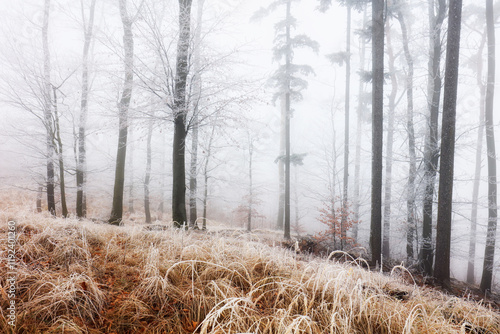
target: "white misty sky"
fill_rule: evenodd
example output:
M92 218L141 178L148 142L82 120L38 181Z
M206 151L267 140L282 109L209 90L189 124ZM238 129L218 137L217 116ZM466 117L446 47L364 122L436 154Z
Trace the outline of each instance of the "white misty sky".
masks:
M337 194L342 176L344 85L345 68L329 64L324 55L345 50L345 9L335 5L326 13L319 13L316 8L319 1L303 0L293 4L292 10L297 19L297 33L305 33L320 43L320 50L317 55L308 51L296 51L296 62L312 65L317 75L309 78L309 88L303 92L304 100L293 105L294 115L292 123L293 151L297 153L307 153L304 163L298 170L298 186L301 221L305 226L318 228L317 211L328 192L325 181L329 178L324 155L337 149ZM237 49L236 58L240 65L224 70L236 77L263 78L272 74L278 65L271 61L274 24L283 14L277 12L255 23L249 21L250 16L260 7L268 4L269 0L206 0L204 29L212 31L206 38L211 49L227 51ZM98 0L96 22L98 29L98 38L94 46L96 64L94 71L108 71L96 79L94 97L104 101L95 106L100 112L88 119L95 136L89 139L94 153L94 174L109 177L109 166L113 164L115 145L114 102L121 79L121 66L113 43L120 43L122 33L117 11L117 1ZM471 189L479 97L472 72L465 65L466 59L477 50L478 34L464 26L462 37L461 72L457 127L457 172L455 218L460 227L455 238L458 244L466 239L469 204ZM23 48L18 58L36 66L37 49L32 47L40 44L40 31L35 27L43 20L42 0L0 0L0 42L2 46L0 61L4 86L18 81L20 73L9 71L9 64L16 60L16 49ZM261 210L272 223L276 214L277 192L277 168L273 161L278 154L279 107L271 104L272 87L261 86L259 100L246 109L246 115L258 121L260 141L256 147L254 181L262 200ZM33 182L33 171L41 159L34 147L25 150L26 138L37 131L37 123L28 114L5 103L3 96L0 100L0 181L4 186L13 184L22 185ZM61 77L79 68L82 40L79 24L80 17L79 1L69 0L52 0L50 37L52 63ZM216 174L228 182L214 181L214 195L231 210L246 192L246 156L244 144L239 147L220 149L220 159L226 162ZM421 141L424 134L423 116L425 112L427 42L422 27L426 25L426 9L419 12L413 9L413 19L410 23L412 40L410 46L416 59L416 117L417 140ZM396 235L401 235L401 227L397 227L404 219L406 174L405 101L403 97L396 115L395 167L393 173L393 213ZM350 155L351 165L351 188L353 184L356 129L355 111L358 88L357 71L359 67L358 40L354 34L352 38L351 135ZM367 201L369 192L370 160L370 126L365 123L362 134L362 193ZM70 93L68 89L67 104L68 113L64 119L67 129L67 160L73 163L71 148L71 117L78 112L78 91ZM393 38L394 48L400 57L396 65L400 75L404 76L404 66L399 39L399 26L393 21ZM140 182L144 143L139 130L136 139L137 154L134 165L137 169L136 179ZM158 133L155 138L157 157L164 142L168 145L171 138L167 129L163 140ZM165 12L166 24L174 30L177 23L176 10ZM366 201L363 206L363 232L367 232L368 206ZM353 29L357 29L361 21L361 15L353 12ZM235 131L233 140L242 142L243 135ZM97 189L109 192L108 180ZM480 3L476 1L467 0L463 6ZM35 136L31 144L44 141ZM19 136L19 128L27 130L25 134ZM403 247L404 239L395 237L402 242L395 247ZM196 14L196 0L194 0L193 18ZM485 186L481 187L481 196L485 196ZM391 86L386 83L386 97ZM165 1L175 6L176 1ZM455 253L462 255L458 246ZM484 207L480 214L484 218Z

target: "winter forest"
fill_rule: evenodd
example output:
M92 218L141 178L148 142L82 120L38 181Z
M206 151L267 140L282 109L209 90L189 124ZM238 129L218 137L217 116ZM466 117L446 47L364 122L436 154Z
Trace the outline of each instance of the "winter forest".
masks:
M237 233L265 238L274 246L281 244L303 255L306 251L330 259L336 252L361 260L374 271L403 269L448 291L459 282L475 288L485 298L499 292L500 272L497 238L497 158L495 147L498 135L495 35L500 13L500 1L444 0L77 0L0 1L1 24L0 133L0 207L2 226L18 220L19 250L53 224L96 224L118 238L131 226L182 236L182 248L186 238L203 238L210 233ZM210 317L214 308L192 310L183 304L190 316L178 317L184 332L238 332L281 333L270 319L268 327L226 327ZM143 265L150 269L153 262L167 257L155 241L146 241ZM127 333L154 332L139 319L126 319L132 325L99 331ZM290 320L297 333L320 333L321 322L310 315L312 331L300 331L306 322ZM89 311L81 318L96 329L108 320ZM58 323L62 310L41 305L40 310L52 312L44 321ZM21 311L36 299L21 302L16 321L30 321ZM173 284L171 269L158 264L157 271ZM497 333L499 323L477 325ZM265 307L264 291L252 307ZM73 262L65 257L60 267L69 270ZM66 250L71 259L78 259L78 252ZM20 294L22 280L18 272L16 285ZM20 262L33 253L21 251ZM93 275L81 282L90 287ZM363 333L355 321L348 325ZM116 315L128 307L125 301ZM109 279L107 270L100 279Z

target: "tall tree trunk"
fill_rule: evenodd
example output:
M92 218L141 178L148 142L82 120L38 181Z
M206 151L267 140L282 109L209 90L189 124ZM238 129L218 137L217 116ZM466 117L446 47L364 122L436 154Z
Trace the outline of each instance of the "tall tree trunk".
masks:
M148 127L147 139L146 160L146 168L144 182L144 206L146 223L149 224L153 221L151 220L150 199L150 182L151 178L152 156L152 140L154 117L154 111L150 117Z
M204 169L204 184L203 207L203 219L202 230L206 230L207 217L208 197L208 187L209 173L209 169L208 169L210 161L212 150L212 145L215 134L215 125L213 125L207 146L205 150L206 151L206 155Z
M488 68L485 107L485 118L488 171L488 225L483 266L483 272L480 287L482 291L491 291L494 263L495 243L496 239L497 217L497 193L496 158L493 115L493 109L495 82L495 34L493 6L492 0L486 0L486 13L488 52Z
M433 213L434 191L436 175L439 157L438 138L438 120L442 81L441 80L440 64L441 58L441 29L446 13L446 0L438 0L438 10L437 17L434 13L434 0L429 0L430 39L429 78L429 87L428 96L430 96L429 107L428 130L426 134L424 153L424 178L425 190L423 201L423 215L422 242L420 260L424 271L428 276L432 275L433 262L432 227Z
M283 230L284 226L284 214L285 192L285 163L283 159L278 159L277 163L278 163L279 189L279 200L278 207L277 224L276 226L277 230ZM280 111L281 115L280 130L280 144L279 157L285 157L285 122L286 116L285 95L283 95L280 100Z
M174 128L173 151L173 176L172 199L172 218L174 222L174 227L180 228L184 225L187 229L186 196L185 149L187 131L186 126L186 120L188 109L186 93L187 79L189 69L188 64L188 60L190 40L190 21L192 0L179 0L179 36L177 48L177 55L176 70L174 86Z
M133 128L132 123L133 122L129 121L128 126L128 162L129 174L128 172L129 179L129 183L128 188L129 192L128 199L128 211L131 215L135 212L134 199L135 201L134 190L134 186L135 182L134 177L134 145Z
M471 218L469 242L469 250L467 274L467 283L471 284L475 284L475 265L476 249L477 227L478 202L482 163L483 138L484 134L485 102L486 88L483 82L483 53L486 40L486 33L484 33L481 40L480 46L476 55L477 64L476 75L476 81L480 92L479 113L479 117L475 163L475 168L473 190L472 197Z
M201 76L200 55L203 7L205 0L198 0L197 17L197 24L194 36L194 49L193 72L196 77L194 80L194 102L192 128L192 138L190 175L189 202L190 209L189 224L191 228L198 228L197 223L197 183L198 145L199 110L201 99L202 81Z
M298 168L295 168L294 177L294 196L295 216L295 231L299 237L301 234L300 218L299 211L299 206L298 185Z
M160 168L161 172L160 177L161 177L160 182L160 193L159 204L158 208L160 220L163 219L163 215L165 212L165 185L166 181L165 164L166 157L164 156L166 155L165 151L162 151L160 162ZM162 149L165 150L166 146L166 139L164 134L162 132Z
M408 68L407 71L406 82L407 104L407 132L408 136L409 164L407 191L407 245L406 249L407 253L407 261L412 261L414 256L414 234L416 230L415 178L416 174L416 160L415 137L413 118L413 79L414 71L413 58L409 49L409 38L404 15L402 9L398 8L397 17L401 27L404 52Z
M249 181L248 208L247 227L247 231L250 232L252 228L252 224L253 204L253 172L252 168L253 160L253 139L251 139L249 134Z
M285 192L284 215L284 238L288 240L290 239L290 171L291 164L290 159L291 152L290 147L290 121L291 117L290 102L291 98L290 94L291 58L291 39L290 34L291 28L290 24L291 10L291 0L286 1L286 39L285 43L287 48L285 58L286 77L285 90L285 110L286 114L285 121Z
M85 21L83 0L81 0L82 17L84 28L84 40L82 66L82 87L80 107L79 127L78 132L78 149L76 169L76 184L77 188L76 209L76 214L78 218L86 217L86 173L86 127L88 110L89 88L89 57L90 45L93 34L93 27L95 7L96 0L92 0L90 6L88 23Z
M370 243L372 255L371 259L372 265L376 265L381 260L382 242L382 161L383 139L383 98L384 68L384 0L372 0L372 71L373 75L372 82L372 169L371 200L371 220Z
M436 250L434 276L440 284L446 287L450 286L450 262L451 228L453 189L454 163L455 139L456 107L459 65L460 38L462 5L462 0L450 0L449 9L445 78L443 108L442 130L441 139L441 155L439 187L438 209L436 243Z
M44 63L44 121L46 130L47 162L46 170L47 174L46 185L48 210L52 215L56 215L55 192L54 154L55 150L54 145L54 135L52 109L51 94L51 72L50 55L48 41L49 15L50 15L50 0L45 0L44 5L44 11L42 31L42 39Z
M57 142L53 145L55 146L58 159L59 171L59 178L60 190L61 202L62 216L67 219L68 213L66 198L65 185L65 174L63 154L63 145L61 136L60 131L60 124L59 119L58 108L57 87L53 87L53 105L55 129L54 140Z
M197 183L198 145L198 131L199 133L198 124L199 118L196 114L193 118L193 125L191 133L192 137L190 169L189 180L189 221L189 228L197 228L197 221L198 217L197 210ZM195 104L194 112L197 113L199 108Z
M123 40L124 46L124 68L125 74L122 94L118 105L119 113L119 131L117 153L115 173L115 178L112 209L109 220L110 224L119 225L122 219L123 213L123 200L125 172L126 152L127 146L128 124L128 111L130 103L133 85L133 67L134 45L132 30L132 21L127 12L126 4L126 0L119 0L119 4L120 14L124 32Z
M386 153L385 180L384 191L383 231L382 253L384 261L390 259L390 235L392 191L392 172L393 150L394 124L395 113L397 92L398 92L398 83L396 75L396 71L394 65L395 59L393 50L390 25L388 20L386 23L386 35L387 47L388 65L391 81L391 92L389 96L388 107L388 119L387 130Z
M347 10L346 44L346 70L345 93L344 141L344 164L343 187L343 213L341 219L341 249L344 250L344 241L346 234L346 220L348 208L348 190L349 168L349 128L350 120L349 122L350 112L350 83L351 61L350 49L351 37L351 7L348 3L346 6Z
M364 85L363 80L359 80L358 94L357 115L356 145L355 160L354 183L354 205L353 209L354 213L354 221L359 222L360 216L360 189L361 143L362 140L363 114L364 103L362 98L364 90ZM360 39L360 70L362 73L365 69L365 62L366 44L365 37L361 36ZM359 224L357 223L353 227L353 236L354 242L357 242L358 238L358 234ZM367 20L367 11L365 7L363 15L363 30L366 30Z

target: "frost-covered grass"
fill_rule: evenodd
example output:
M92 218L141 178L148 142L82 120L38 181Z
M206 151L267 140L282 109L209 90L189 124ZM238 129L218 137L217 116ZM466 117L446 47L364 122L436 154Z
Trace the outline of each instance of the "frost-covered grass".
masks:
M17 223L17 320L16 333L286 333L466 333L478 328L485 333L500 333L500 315L479 304L404 283L400 276L404 269L395 269L391 276L369 272L359 267L336 263L323 259L300 260L290 251L259 242L257 237L235 232L223 233L184 232L168 229L164 231L147 231L140 225L118 227L73 219L52 218L45 213L39 215L12 203L0 213L0 333L10 333L11 327L7 324L6 265L7 223L10 218Z

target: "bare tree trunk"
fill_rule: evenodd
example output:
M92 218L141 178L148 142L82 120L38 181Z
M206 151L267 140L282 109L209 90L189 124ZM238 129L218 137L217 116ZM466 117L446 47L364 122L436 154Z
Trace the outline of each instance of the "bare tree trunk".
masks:
M134 45L132 30L132 21L127 12L126 5L126 0L119 0L119 4L121 19L124 31L123 41L124 45L124 68L125 74L122 95L118 105L119 111L119 131L114 186L113 201L111 215L109 219L110 224L119 225L122 219L123 213L123 196L124 190L125 168L128 129L128 111L130 103L133 85L133 67Z
M192 139L191 156L189 198L190 213L189 218L189 224L191 228L198 228L197 223L197 186L198 144L199 110L201 99L202 81L201 76L200 55L203 7L205 0L198 0L197 17L197 24L194 39L194 51L193 70L195 78L194 80L194 113L192 125Z
M488 162L488 225L483 266L483 272L480 287L482 291L491 291L493 272L497 222L497 185L496 156L494 130L493 110L495 83L495 34L493 0L486 0L486 13L488 52L488 68L485 104L485 117L486 139Z
M144 206L146 223L149 224L151 223L150 198L150 188L152 157L152 140L154 117L154 111L150 117L148 127L147 141L146 164L146 169L144 181Z
M249 189L248 208L247 227L247 231L250 232L252 228L252 224L253 204L253 176L252 172L253 172L252 168L253 160L253 140L249 134Z
M354 221L359 222L360 216L360 183L361 149L362 133L363 121L362 116L364 103L363 102L362 97L364 90L364 84L362 79L359 82L358 94L357 117L356 144L355 161L354 184L354 205L353 209L354 213ZM365 68L365 59L366 45L364 37L360 37L360 69L362 73ZM353 227L353 237L355 243L358 239L358 222ZM365 8L363 15L363 30L366 29L367 15L367 11Z
M209 179L207 167L208 163L206 161L206 164L204 172L204 185L203 204L203 217L202 230L206 230L207 228L207 217L208 197L208 179Z
M50 0L45 0L44 5L44 11L42 31L42 39L44 63L44 121L47 134L46 138L47 154L47 168L46 166L47 174L46 185L48 210L52 215L56 215L55 192L54 151L55 153L54 142L53 115L52 116L51 87L51 72L50 55L48 43L48 32L50 8Z
M190 169L190 173L189 178L190 178L189 187L189 206L190 210L189 219L189 228L197 228L197 224L196 222L198 218L197 211L197 171L198 157L197 159L198 151L198 121L198 117L196 114L193 118L192 137ZM198 109L196 105L193 112L197 113Z
M346 4L347 12L346 42L346 57L345 61L346 65L345 98L344 137L344 164L343 187L343 213L341 219L341 250L344 250L344 241L346 234L346 213L348 209L348 191L349 169L349 143L350 137L349 127L350 123L349 119L350 115L350 83L351 61L350 49L351 37L351 8L350 4Z
M285 191L285 163L283 159L278 159L277 164L278 162L279 188L279 200L278 209L277 224L276 226L278 230L283 230L284 222L284 213ZM286 115L285 96L283 95L280 101L281 112L280 133L280 146L279 157L285 157L285 123Z
M129 178L128 191L129 189L128 202L128 212L132 215L135 211L134 203L135 199L134 192L134 182L135 184L134 175L134 147L133 128L132 123L129 119L128 126L128 144L127 142L128 150L128 165L129 170L128 174Z
M291 116L290 103L290 90L291 56L291 39L290 34L291 0L286 1L286 23L287 21L286 30L286 41L285 41L287 50L285 56L286 80L285 87L285 110L286 114L285 121L285 191L284 214L284 238L288 240L290 239L290 171L291 164L290 159L291 152L290 147L290 120Z
M298 168L295 168L294 179L294 185L295 183L294 190L294 196L295 216L295 231L299 237L301 234L300 218L299 209L299 205L298 186L299 182L298 181Z
M93 34L93 27L95 7L96 0L92 0L90 7L88 24L85 20L83 0L81 0L82 17L84 28L84 40L82 66L82 89L80 107L80 111L78 137L78 149L76 169L76 184L77 188L76 211L77 217L81 218L86 216L86 179L87 175L86 160L86 127L88 110L89 88L89 57L90 45Z
M57 154L59 167L59 179L61 200L62 216L66 219L68 216L68 212L66 199L65 186L65 175L63 153L63 146L62 139L60 133L60 124L59 120L58 109L57 88L53 86L53 104L54 118L55 128L54 139L56 142L54 145Z
M373 266L380 262L382 253L382 173L383 127L383 97L384 65L384 21L383 16L385 7L383 0L372 0L372 71L373 75L372 82L372 174L371 197L371 220L370 243L372 255L371 261Z
M383 230L382 254L384 260L388 260L390 257L390 235L392 191L392 170L393 152L394 120L395 116L396 100L398 89L398 83L396 75L396 71L394 65L395 59L392 45L392 41L389 20L386 23L386 32L388 65L391 81L391 92L389 96L388 107L389 116L388 117L387 132L386 153L385 179L384 192Z
M212 128L211 134L209 139L207 147L205 148L206 154L204 169L204 185L203 208L203 219L202 230L206 230L207 215L208 199L208 187L209 173L209 169L208 169L210 161L212 150L212 145L215 134L215 125L213 125Z
M160 162L161 177L160 182L160 196L158 209L160 218L160 220L163 219L163 215L165 212L165 181L166 177L165 168L165 162L166 158L165 156L166 152L162 151ZM162 134L162 148L165 149L166 147L166 139L164 134Z
M481 167L482 160L481 160L483 148L484 125L485 111L485 102L486 88L483 82L483 53L486 40L486 34L483 34L481 41L480 46L476 55L477 63L476 76L476 80L480 93L480 98L479 109L480 107L479 117L475 163L475 168L473 189L472 198L471 219L470 230L468 263L467 274L467 283L471 284L475 284L475 263L476 249L477 227L478 202L481 173L482 165Z
M409 169L407 189L407 248L407 260L412 261L414 254L414 234L416 230L416 219L415 188L416 163L415 134L413 120L413 79L414 71L413 58L409 49L409 42L408 33L404 16L401 8L398 8L397 17L401 27L404 52L408 68L408 72L406 78L407 106L407 123L408 145L410 162L409 160Z
M437 221L436 250L434 276L439 283L446 287L450 287L450 262L451 228L453 189L454 163L455 139L456 107L459 64L460 38L462 6L462 0L450 0L449 8L446 62L442 127L441 142L441 156L439 186L438 213Z
M188 63L188 59L190 39L190 26L191 6L192 0L179 0L179 36L177 48L177 55L176 70L174 86L174 128L173 151L173 176L172 199L172 218L174 222L174 227L179 228L183 226L187 227L186 198L185 148L187 131L186 127L187 107L188 109L186 93L187 78L189 70Z
M423 214L422 243L420 259L424 271L428 276L432 275L433 262L432 229L434 193L435 182L438 165L439 156L438 139L438 120L441 89L441 74L440 70L441 52L441 29L446 13L446 0L438 0L438 10L437 17L434 13L434 0L429 0L430 40L430 57L428 66L430 75L429 78L429 96L431 97L429 103L429 109L428 130L426 135L424 153L424 178L425 190L423 201Z

